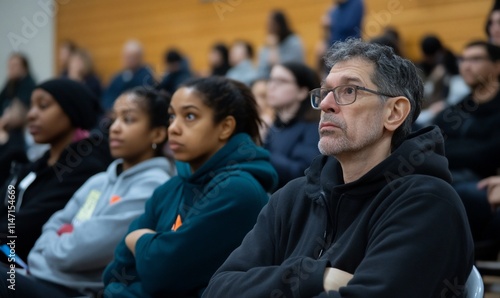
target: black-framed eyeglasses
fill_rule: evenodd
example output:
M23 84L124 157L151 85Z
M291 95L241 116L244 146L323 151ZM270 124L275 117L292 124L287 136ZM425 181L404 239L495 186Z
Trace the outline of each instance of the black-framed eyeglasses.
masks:
M335 102L339 105L349 105L355 102L357 98L357 91L359 90L369 92L380 96L391 97L397 97L395 96L386 94L373 90L363 87L354 85L341 85L334 88L316 88L309 92L310 94L311 104L314 109L320 109L320 105L324 98L332 91L334 96Z

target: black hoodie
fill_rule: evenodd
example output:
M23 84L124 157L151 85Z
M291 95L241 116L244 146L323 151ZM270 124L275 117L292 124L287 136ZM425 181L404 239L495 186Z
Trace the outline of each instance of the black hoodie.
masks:
M215 274L205 292L203 297L406 297L462 297L465 282L471 270L473 262L473 244L465 211L459 198L449 183L451 179L447 160L444 156L442 135L437 127L428 127L412 135L387 158L355 182L344 184L341 167L336 159L325 156L316 158L306 173L306 177L295 179L273 195L269 203L262 211L254 228ZM334 267L355 275L348 285L337 292L324 293L323 278L325 267Z

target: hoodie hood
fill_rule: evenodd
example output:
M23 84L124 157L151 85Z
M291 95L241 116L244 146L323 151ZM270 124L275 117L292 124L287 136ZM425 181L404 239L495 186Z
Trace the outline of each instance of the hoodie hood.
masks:
M344 183L341 165L334 157L324 156L317 157L306 171L307 182L306 187L306 192L309 197L314 198L324 192L328 197L332 192L339 193L348 193L354 196L363 196L371 193L375 193L390 183L400 178L410 175L426 175L435 177L451 183L451 174L448 168L448 161L445 156L444 147L444 140L442 134L437 126L429 126L418 131L412 134L384 160L364 175L357 180L346 184Z
M275 188L278 182L278 176L275 170L270 163L270 155L268 151L258 146L253 142L248 134L240 133L231 137L227 144L218 151L196 171L192 174L189 164L185 162L176 162L179 177L184 180L187 184L196 185L203 185L208 183L214 176L224 173L228 176L231 172L240 171L249 172L262 186L268 192L272 192Z
M148 160L142 162L124 171L120 174L123 179L134 176L148 170L161 168L167 174L172 177L172 172L170 164L168 160L164 157L155 157ZM106 171L110 183L115 183L119 177L117 169L123 162L123 159L116 159L109 165Z

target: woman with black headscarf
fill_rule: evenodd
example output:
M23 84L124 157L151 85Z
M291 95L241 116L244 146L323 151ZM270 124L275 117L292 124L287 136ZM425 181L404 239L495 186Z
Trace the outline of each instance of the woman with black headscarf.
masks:
M18 256L25 259L41 232L41 227L53 213L63 208L73 194L90 176L105 170L111 159L104 134L100 132L91 133L87 132L96 126L100 110L98 99L94 97L90 90L80 83L66 79L53 79L45 82L37 86L31 95L31 107L28 113L28 123L29 131L37 143L49 144L50 148L40 159L27 165L13 166L11 170L11 175L7 180L0 195L0 245L12 240L7 236L15 236L15 251Z

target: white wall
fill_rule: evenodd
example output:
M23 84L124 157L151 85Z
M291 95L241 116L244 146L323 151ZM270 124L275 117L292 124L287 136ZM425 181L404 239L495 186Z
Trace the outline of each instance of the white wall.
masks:
M29 61L32 75L37 83L47 79L54 75L54 38L55 27L54 0L0 0L0 87L4 84L6 79L7 65L8 58L12 52L18 51L26 55Z

